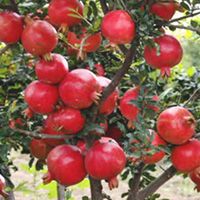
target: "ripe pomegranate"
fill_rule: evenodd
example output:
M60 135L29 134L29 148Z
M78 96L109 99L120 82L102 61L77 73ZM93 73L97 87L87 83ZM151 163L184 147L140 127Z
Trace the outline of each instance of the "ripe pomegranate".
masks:
M64 80L60 83L59 90L60 96L63 101L67 106L79 109L87 108L91 106L97 99L98 97L98 93L100 89L100 87L97 81L96 77L91 71L84 69L75 69L68 73Z
M80 47L81 39L77 37L77 36L74 32L68 31L67 36L67 40L68 44L67 51L68 55L75 55L77 54Z
M4 12L0 12L0 42L9 43L15 43L19 41L21 37L23 29L23 24L22 17L18 15L19 14L13 12L3 11Z
M135 121L139 112L139 110L137 106L129 102L132 100L137 100L139 93L140 87L135 87L133 88L132 88L126 91L124 95L121 99L120 102L120 106L119 106L121 114L127 119L132 122L133 121Z
M72 26L80 23L82 19L79 17L83 15L83 5L78 1L80 0L51 0L51 1L48 8L48 13L50 22L55 25L60 26ZM75 16L73 15L77 15L77 17Z
M151 6L150 11L152 13L156 15L162 19L166 21L168 21L172 18L175 13L176 9L175 3L173 2L159 2L155 3Z
M83 155L85 155L87 150L86 144L84 140L78 140L77 144L76 145L82 152Z
M102 65L99 63L98 63L93 66L95 66L96 74L100 76L105 76L105 71L103 65Z
M126 158L125 154L123 150L113 139L109 138L108 139L104 138L94 143L93 145L88 151L85 157L85 164L86 170L90 176L91 176L95 179L100 180L104 179L109 181L110 180L118 175L124 169L126 162Z
M107 136L117 141L118 143L123 135L123 132L116 126L115 125L111 125L110 127L109 125L107 132L106 131L106 136Z
M104 101L99 110L100 113L103 114L107 115L111 114L114 110L117 104L117 100L119 96L119 92L117 88L116 88L114 92ZM103 89L105 88L110 84L111 80L107 78L102 76L98 76L97 79L98 82L101 87L101 91L105 90Z
M104 37L108 39L111 43L118 44L122 44L131 43L135 36L135 24L131 17L126 11L122 10L116 10L114 11L108 12L104 17L102 21L101 28L102 33Z
M172 144L178 144L176 145L182 144L189 140L191 138L195 131L195 127L196 123L194 118L192 114L186 109L182 107L178 106L177 106L166 109L159 116L157 120L157 129L159 134L163 139Z
M79 110L72 108L65 108L61 109L56 112L49 114L48 117L45 122L45 128L51 132L53 132L59 134L77 134L83 128L85 123L85 119Z
M58 54L52 54L52 59L51 61L47 61L44 59L40 59L37 63L35 67L35 71L37 76L40 81L50 84L56 84L62 81L69 70L68 67L68 63L62 55Z
M8 193L5 192L6 184L5 178L0 174L0 195L1 195L5 198L9 197L8 196Z
M165 156L165 152L160 150L157 150L156 152L151 155L147 155L143 157L143 162L147 164L153 164L161 160ZM150 129L150 133L153 134L153 139L151 143L151 145L152 145L156 147L161 146L166 146L167 144L155 131L151 130ZM147 152L149 151L148 149Z
M39 159L44 160L45 160L47 156L51 149L50 146L49 146L41 139L32 139L30 143L30 151L33 156Z
M178 64L181 60L183 55L183 51L181 45L177 39L172 36L168 35L164 34L166 35L163 35L154 39L154 41L158 46L158 48L156 47L145 46L144 51L144 57L147 63L148 64L153 68L157 68L161 70L161 74L169 76L170 74L170 68L171 68ZM159 47L159 51L158 53L158 49Z
M53 111L56 104L58 100L58 92L57 87L43 83L39 81L33 81L33 82L29 84L25 90L25 100L31 109L35 112L41 114L47 114Z
M48 183L52 181L52 180L56 180L59 183L65 186L70 186L76 184L80 182L85 178L87 173L86 172L84 164L84 158L82 154L81 155L81 151L78 147L70 145L61 145L56 147L49 153L47 158L48 174L46 174L43 178L44 183Z
M200 141L193 139L194 140L190 140L186 143L179 146L177 146L172 149L171 158L172 163L174 166L178 171L187 173L192 171L198 167L200 167Z
M39 20L35 21L32 21L28 23L24 30L22 34L22 43L26 51L34 55L39 56L49 53L56 47L58 40L57 33L55 29L52 25L45 21Z
M199 193L200 191L200 167L197 168L190 173L190 178L196 185L194 189L196 189Z

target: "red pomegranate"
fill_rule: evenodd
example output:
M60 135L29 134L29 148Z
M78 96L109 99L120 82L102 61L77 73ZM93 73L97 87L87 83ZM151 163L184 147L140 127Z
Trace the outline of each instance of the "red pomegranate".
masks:
M56 84L62 81L69 70L68 67L68 63L62 55L58 54L52 54L52 59L51 61L47 61L44 59L40 59L37 63L35 67L35 71L37 76L40 81L50 84Z
M80 23L81 21L81 17L79 17L83 15L83 5L78 1L80 0L51 0L50 4L48 8L48 13L50 22L55 25L60 26L72 26ZM76 15L78 16L75 16Z
M61 109L56 112L49 114L47 119L46 119L44 128L52 132L59 134L77 134L83 128L85 123L85 119L79 110L72 108L64 108L62 109Z
M64 80L60 83L59 90L60 96L63 101L67 106L79 109L87 108L91 106L97 99L98 97L98 93L100 89L100 87L97 81L95 74L94 74L90 71L86 69L75 69L68 73Z
M196 184L200 186L200 165L199 167L192 171L189 175L191 180Z
M117 10L109 12L104 16L101 26L102 35L106 38L111 42L115 44L122 44L131 43L135 36L135 24L131 17L126 11L122 10Z
M52 180L56 180L59 183L65 186L70 186L78 183L82 181L86 176L86 172L84 164L84 158L82 154L80 149L78 147L70 145L61 145L56 147L49 153L47 158L48 174L46 174L43 178L44 183L48 183L52 181Z
M143 157L143 159L144 163L149 164L153 164L161 160L162 160L165 155L165 152L160 150L157 150L156 152L151 155L147 155ZM156 147L162 146L166 146L167 144L155 131L151 130L150 131L150 132L153 136L153 141L152 139L151 145L155 146ZM147 152L149 151L148 149Z
M159 47L155 47L145 46L144 51L144 57L147 63L148 64L153 68L157 68L161 70L161 74L169 76L170 74L170 68L171 68L178 64L181 60L183 55L183 51L181 45L177 39L172 36L168 35L164 35L154 39L154 41L158 46ZM159 53L158 51L159 49Z
M31 109L35 112L41 114L47 114L53 111L58 100L58 91L57 87L43 83L39 81L33 81L33 82L29 84L25 90L25 100Z
M67 43L68 41L67 51L68 55L76 55L78 52L80 47L81 41L81 39L77 37L77 36L74 32L68 31L67 36Z
M9 43L15 43L19 41L21 37L23 29L23 24L22 17L18 15L19 14L13 12L3 11L4 12L0 12L0 42Z
M198 167L200 167L200 141L193 139L194 140L190 140L186 143L179 146L177 146L172 149L171 158L172 163L174 166L178 171L187 173L192 171Z
M0 174L0 195L1 195L5 198L9 197L8 196L8 194L5 190L6 186L6 182L4 177Z
M111 138L117 141L118 143L123 135L123 132L115 125L111 125L110 127L109 125L107 132L106 131L106 136Z
M52 25L45 21L39 20L35 21L32 21L28 23L24 30L22 34L22 43L26 51L34 55L39 56L49 53L56 47L58 40L57 33L55 29Z
M176 6L174 2L156 2L158 3L154 3L151 7L150 12L156 15L162 19L166 21L168 21L172 18L175 13L176 9Z
M138 107L134 104L130 103L132 99L133 100L137 100L139 94L140 88L141 87L136 87L132 88L126 91L124 95L121 99L120 101L120 105L119 107L122 115L127 119L132 122L133 121L135 121L139 112L139 111Z
M157 120L157 129L159 134L163 139L172 144L178 144L176 145L182 144L189 140L191 138L195 131L195 127L196 123L194 118L192 114L186 109L182 107L178 106L177 106L166 109L159 116Z
M77 144L76 145L82 152L83 155L85 155L87 150L86 144L84 140L78 140Z
M102 114L108 115L112 113L114 110L117 104L117 100L119 96L119 92L117 88L116 88L114 92L104 101L100 108L99 112ZM105 90L103 89L105 88L110 84L111 80L107 78L102 76L98 76L97 79L97 80L101 87L101 91Z
M45 160L47 156L51 149L50 146L49 146L41 139L32 139L30 143L30 151L33 156L39 159L44 160Z
M114 141L110 138L106 139L104 138L99 141L95 142L93 146L89 149L85 157L85 164L86 170L90 176L91 176L95 179L100 180L104 179L109 181L110 180L120 174L123 169L124 169L126 162L126 157L124 152L122 148Z

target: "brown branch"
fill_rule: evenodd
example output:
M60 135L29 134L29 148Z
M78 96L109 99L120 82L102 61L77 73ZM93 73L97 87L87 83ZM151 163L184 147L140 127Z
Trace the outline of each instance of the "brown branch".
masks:
M102 9L105 15L109 10L109 9L107 5L105 0L100 0L100 2Z
M4 47L0 49L0 56L6 52L6 51L10 49L12 45L8 45L10 44L7 45Z
M102 189L101 181L96 180L89 176L90 181L91 197L92 200L103 200L103 195L102 191L103 187Z
M16 0L10 0L10 3L12 7L12 10L18 13L19 13L18 5L17 4Z
M74 137L74 135L52 135L40 133L32 131L29 131L18 128L16 128L12 129L12 130L23 134L27 136L34 137L32 138L45 139L69 139Z
M200 88L197 88L190 97L184 104L185 107L189 102L190 102L194 100L200 96Z
M199 139L200 139L200 133L196 133L194 136L194 138ZM198 120L197 121L198 123Z
M170 166L167 170L156 179L152 182L145 188L139 192L138 197L139 200L143 200L147 197L151 195L157 191L161 186L175 175L177 171L173 166Z
M58 183L57 184L57 197L58 195L57 200L65 200L66 199L65 196L65 186L63 186Z
M184 26L180 25L174 25L168 24L170 25L166 24L165 26L168 26L170 28L171 27L172 28L176 28L181 29L188 30L198 33L196 34L200 34L200 29L199 28L189 27Z
M137 168L137 170L132 181L131 186L129 193L128 199L126 200L137 200L137 195L140 188L139 189L140 185L140 178L141 178L144 167L145 166L144 163L140 163Z

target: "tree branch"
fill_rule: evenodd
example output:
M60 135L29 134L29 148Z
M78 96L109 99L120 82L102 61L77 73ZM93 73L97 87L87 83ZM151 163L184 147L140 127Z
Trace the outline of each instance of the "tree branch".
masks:
M170 29L170 27L175 28L188 30L198 33L196 34L200 34L200 29L199 28L189 27L184 26L180 25L175 25L167 24L164 26L168 26Z
M103 200L103 196L102 189L103 189L101 183L101 181L96 180L89 176L90 183L91 195L91 199L94 200Z
M139 200L143 200L147 197L151 195L157 191L161 186L175 175L177 171L173 166L170 166L167 170L156 179L152 182L145 188L139 192L138 197Z
M190 97L184 104L185 107L189 102L194 100L200 96L200 88L197 88Z
M12 10L18 13L19 13L18 4L17 6L16 0L10 0L10 3L12 7Z
M9 44L4 47L0 49L0 56L5 53L8 49L10 49L12 45Z
M137 170L132 181L131 186L129 193L128 199L126 200L137 200L137 194L139 190L140 183L140 179L142 175L143 170L145 165L144 163L140 163L137 168Z
M15 131L23 134L24 134L24 135L39 139L69 139L74 137L74 135L52 135L40 133L32 131L29 131L17 128L15 128L11 130Z
M109 9L105 1L106 0L100 0L100 2L102 9L105 15L109 10Z
M65 186L63 186L58 183L57 184L57 196L58 196L57 200L65 200Z

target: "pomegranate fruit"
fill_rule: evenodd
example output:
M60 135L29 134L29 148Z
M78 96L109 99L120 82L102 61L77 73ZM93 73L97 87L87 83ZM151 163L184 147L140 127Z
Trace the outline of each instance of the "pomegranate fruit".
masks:
M49 114L48 117L45 122L45 128L51 132L53 132L59 134L77 134L83 128L85 123L85 119L79 110L72 108L65 108L61 109L56 112Z
M111 126L109 126L107 132L106 131L106 136L111 138L117 141L118 143L123 135L123 133L117 126L113 125Z
M0 12L0 42L8 43L10 44L15 43L19 41L21 37L23 29L23 24L22 17L16 13L14 12L2 11L4 12Z
M102 114L108 115L112 113L114 110L117 104L117 100L119 96L119 92L117 88L116 88L112 94L104 101L100 107L99 112ZM103 89L105 88L110 84L111 80L107 78L102 76L98 76L97 79L98 82L101 88L101 91L105 90Z
M126 162L126 158L125 154L123 150L113 139L109 138L107 139L105 138L95 142L93 146L90 148L86 154L85 159L85 164L86 170L90 176L91 176L95 179L100 180L104 179L109 181L110 180L120 174L123 169L124 169Z
M169 76L170 74L170 68L174 67L176 65L181 61L183 54L183 50L180 43L179 42L175 37L168 35L164 34L166 35L163 35L154 39L154 41L158 47L156 47L145 46L144 51L144 57L147 63L148 64L153 68L157 68L161 70L161 74ZM158 53L158 49L159 48L159 51Z
M200 186L200 165L199 167L192 171L189 175L191 180L196 184Z
M39 81L33 81L33 82L29 84L25 90L25 100L31 109L35 112L41 114L47 114L53 111L56 104L58 100L58 91L57 87L43 83Z
M171 158L172 163L174 166L178 171L187 173L192 171L198 167L200 167L200 141L193 139L194 140L190 140L186 143L179 146L177 146L172 149Z
M121 98L119 107L120 109L121 114L127 119L132 122L133 121L135 121L139 112L139 111L138 107L134 104L130 103L131 100L137 100L139 93L140 87L135 87L133 88L132 88L126 91L123 97Z
M117 44L122 44L131 43L135 36L135 24L133 20L129 14L126 11L122 10L116 10L114 11L108 12L104 17L102 21L101 27L102 35L106 38L112 43Z
M48 14L50 22L55 25L60 26L69 26L69 27L80 23L82 20L80 16L84 15L83 14L83 6L80 2L79 0L51 0L51 1L48 8ZM75 16L76 15L78 16Z
M157 120L157 129L159 134L163 139L172 144L178 144L176 145L182 144L189 140L193 135L195 131L195 127L196 123L194 118L192 114L186 109L182 107L178 106L177 106L166 109L159 116Z
M77 144L76 145L82 152L83 155L85 155L87 150L85 141L83 140L78 140Z
M51 149L50 146L49 146L41 139L32 139L30 143L30 151L33 156L39 159L44 160L45 160L47 156Z
M84 164L84 158L82 154L80 149L78 147L70 145L61 145L56 147L49 153L47 158L48 174L46 174L43 178L44 183L48 183L52 181L50 180L55 180L59 183L65 186L70 186L76 184L80 182L85 178L87 173L86 172Z
M8 196L8 194L5 190L6 186L6 182L4 177L0 174L0 195L1 195L5 198L9 197Z
M78 52L80 47L81 41L81 39L77 37L77 36L74 32L68 31L67 36L67 43L68 41L67 51L68 55L76 55Z
M44 59L40 59L37 63L35 67L35 71L37 76L39 80L45 83L52 84L56 84L62 81L69 70L68 67L68 63L62 55L58 54L52 54L52 59L51 61L47 61Z
M92 105L94 101L96 101L98 97L98 93L100 89L100 85L98 83L95 75L90 71L86 69L75 69L68 73L64 80L60 83L59 90L60 96L63 101L67 106L79 109L87 108L91 106Z
M164 20L167 21L168 21L172 18L175 13L176 9L176 6L174 2L158 2L156 3L155 3L151 6L150 11L152 13Z
M22 38L21 38L23 46L27 52L28 52L34 55L39 56L49 53L56 47L58 40L57 33L55 29L52 25L45 21L39 20L35 20L37 21L30 21L26 26L22 34Z
M153 164L161 160L162 160L165 155L165 152L160 150L156 150L156 152L151 155L147 155L143 157L143 162L147 164ZM153 139L151 143L151 145L155 146L156 147L162 146L166 146L167 144L155 131L151 130L150 129L150 133L153 134ZM149 151L148 149L147 152Z

